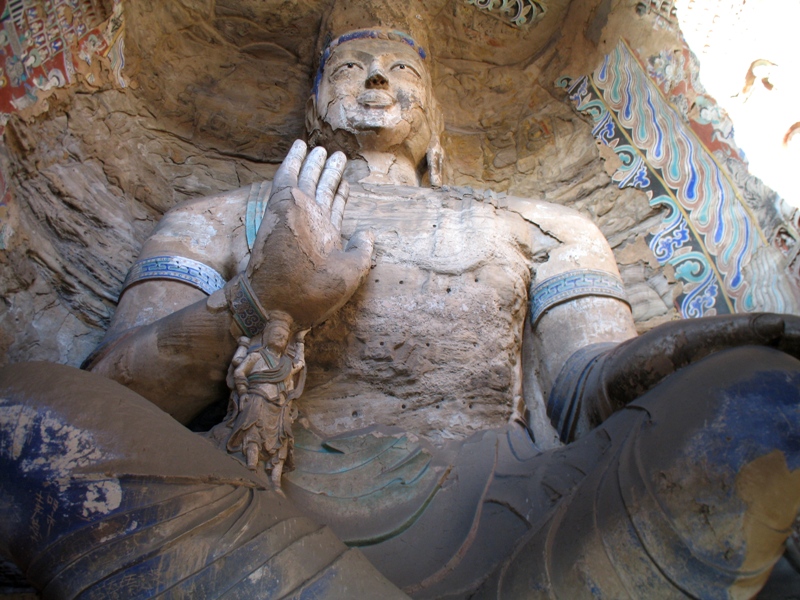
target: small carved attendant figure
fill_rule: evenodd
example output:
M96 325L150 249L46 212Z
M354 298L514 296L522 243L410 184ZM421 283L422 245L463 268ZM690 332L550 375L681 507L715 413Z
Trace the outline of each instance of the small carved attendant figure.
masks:
M230 365L227 383L232 390L227 417L209 433L209 437L232 454L241 452L249 469L257 470L260 459L264 461L266 471L275 485L279 486L283 469L292 470L293 435L291 427L297 413L293 402L302 392L305 378L304 337L308 330L297 333L292 343L288 345L290 334L289 319L272 319L260 335L253 338L239 337L237 350Z

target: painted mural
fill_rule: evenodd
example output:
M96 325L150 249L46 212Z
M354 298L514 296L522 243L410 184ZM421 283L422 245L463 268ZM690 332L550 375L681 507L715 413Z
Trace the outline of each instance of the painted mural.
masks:
M676 279L684 285L675 302L683 318L763 310L782 312L798 311L797 287L786 270L786 258L769 239L778 235L780 230L765 232L732 176L698 134L712 143L721 158L727 156L742 160L730 136L718 136L720 119L705 129L694 119L700 130L695 131L688 116L675 107L625 42L621 41L591 76L559 79L557 85L565 89L578 110L590 116L594 123L593 134L597 141L613 149L621 163L612 178L620 188L629 186L643 190L652 205L664 207L665 214L661 227L647 237L647 243L660 264L674 266ZM776 212L778 208L760 206L759 210Z
M800 233L800 210L787 204L773 191L749 173L748 159L734 141L734 123L724 109L706 91L699 78L700 65L696 57L685 44L681 49L671 51L665 50L647 59L644 63L648 75L659 87L668 100L709 151L728 169L748 205L755 207L765 204L776 209L778 213L767 214L762 210L756 210L762 229L767 232L773 246L779 250L792 264L789 270L796 281L800 281ZM746 96L751 93L756 78L753 71L768 61L757 60L750 66L741 94ZM786 222L777 223L778 219Z
M6 250L8 239L13 232L8 222L9 203L11 202L11 194L4 174L0 168L0 250Z
M117 0L110 18L106 15L100 0L7 0L0 3L0 125L4 125L12 113L35 107L52 89L64 87L76 82L76 73L81 72L83 65L91 65L95 56L106 56L113 52L118 64L123 62L120 49L122 26L121 6ZM91 84L92 74L87 72Z
M81 78L90 85L96 85L99 72L98 57L106 57L115 85L125 87L127 83L122 74L124 59L122 7L120 0L114 0L112 14L107 15L100 0L0 0L0 136L12 114L23 112L34 113L45 108L46 97L54 90L74 84ZM7 216L11 195L4 173L0 172L0 250L4 250L13 232Z
M711 153L719 153L745 162L744 155L735 143L733 123L727 114L705 90L699 79L700 66L696 56L685 46L677 51L664 50L654 56L649 57L645 65L648 76L655 82L672 105Z

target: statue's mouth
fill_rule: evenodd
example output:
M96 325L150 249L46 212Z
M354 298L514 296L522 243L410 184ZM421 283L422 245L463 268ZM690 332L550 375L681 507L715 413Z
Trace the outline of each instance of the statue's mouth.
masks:
M395 100L389 93L379 90L367 90L358 96L357 102L361 105L370 108L387 108L395 104Z

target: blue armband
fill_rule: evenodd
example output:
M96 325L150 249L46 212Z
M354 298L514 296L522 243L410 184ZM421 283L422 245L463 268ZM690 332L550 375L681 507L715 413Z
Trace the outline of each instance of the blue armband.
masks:
M120 295L130 286L143 280L156 279L163 279L177 281L188 284L199 289L209 295L224 286L226 281L216 270L198 261L178 256L157 256L139 260L131 267L125 280Z
M630 305L624 290L622 280L604 271L584 269L568 271L549 278L536 285L531 292L531 325L534 327L543 314L554 306L579 297L590 296L599 296L615 298Z

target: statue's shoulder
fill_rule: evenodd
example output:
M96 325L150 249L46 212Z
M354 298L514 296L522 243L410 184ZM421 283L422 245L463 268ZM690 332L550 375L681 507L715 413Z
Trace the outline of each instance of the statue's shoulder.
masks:
M565 206L539 198L532 197L512 196L510 195L505 197L505 204L512 210L519 213L528 218L583 218L580 212L570 207Z
M248 202L256 200L262 196L267 197L271 186L271 181L259 181L239 188L221 192L211 195L192 198L181 202L167 211L164 216L173 218L194 215L214 215L218 213L226 213L232 211L239 213L246 208Z
M546 233L565 243L601 241L606 244L605 237L589 216L573 208L537 198L529 198L514 196L508 196L503 200L506 207L522 216L525 220L535 225Z
M190 199L180 203L165 213L153 234L156 238L165 236L187 236L197 239L216 238L220 236L229 237L237 230L257 230L271 187L271 181L260 181L240 188L207 196Z

